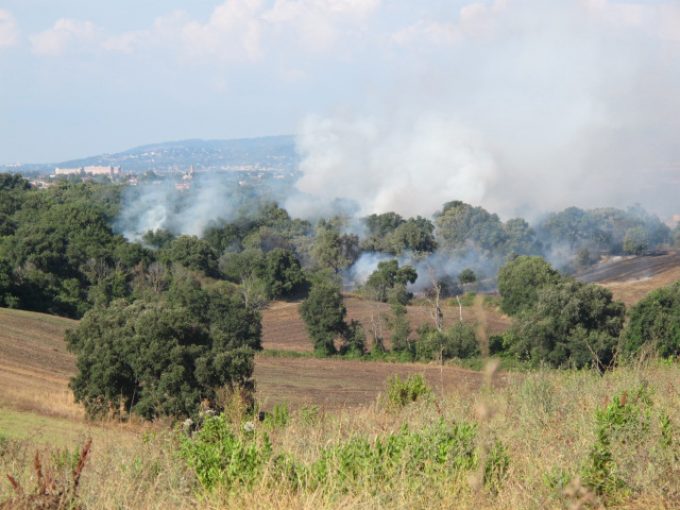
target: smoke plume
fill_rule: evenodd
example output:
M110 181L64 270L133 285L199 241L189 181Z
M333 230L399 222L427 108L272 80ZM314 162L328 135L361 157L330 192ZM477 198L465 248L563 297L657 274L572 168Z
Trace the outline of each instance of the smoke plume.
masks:
M302 158L298 190L305 196L287 204L297 215L310 216L326 211L334 198L354 200L362 214L395 211L404 215L431 214L446 201L459 198L507 216L518 215L531 216L572 205L584 207L641 205L665 217L677 211L680 165L680 146L676 139L680 126L680 6L671 2L627 3L602 0L547 2L537 0L499 0L468 5L447 20L421 20L393 35L390 42L399 58L393 72L394 90L370 90L373 103L359 108L345 108L343 113L309 117L302 122L297 144Z

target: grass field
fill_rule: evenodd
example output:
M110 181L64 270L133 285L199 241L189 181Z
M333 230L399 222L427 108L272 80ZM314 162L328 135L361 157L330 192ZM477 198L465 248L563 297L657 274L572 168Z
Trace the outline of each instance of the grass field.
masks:
M73 400L67 384L75 369L73 356L65 349L64 332L78 322L37 313L0 309L0 475L13 474L26 489L34 486L33 456L38 449L45 463L68 477L68 460L88 437L94 438L92 454L84 473L79 495L87 509L246 508L278 509L411 508L591 509L614 508L637 510L680 508L680 365L651 363L620 368L603 376L590 371L538 371L524 374L473 371L451 366L317 358L309 356L310 345L295 303L276 302L264 312L263 353L257 355L255 369L258 403L267 411L284 402L291 409L289 419L280 426L256 425L256 434L269 434L274 454L312 465L329 450L361 439L372 445L379 438L410 431L426 431L439 424L473 423L476 431L475 456L484 461L494 444L502 444L509 463L501 484L491 491L480 482L483 470L443 477L428 463L413 473L406 463L378 486L371 469L348 486L332 479L322 487L312 485L292 486L274 475L274 465L267 464L254 486L225 487L206 493L196 476L178 456L178 435L164 422L89 422ZM620 396L632 395L640 388L647 388L652 404L633 413L624 439L611 439L604 457L598 449L597 416ZM433 397L396 411L383 404L387 377L422 374L434 392ZM484 336L504 330L510 321L478 298L471 307L463 307L463 319L484 329ZM346 299L349 317L361 320L367 329L389 307L351 296ZM583 470L594 463L616 480L609 492L599 493L582 482ZM413 327L430 319L427 307L412 306L408 311ZM642 293L640 283L624 281L616 292ZM5 510L1 502L13 493L5 479L0 482L0 509ZM447 322L457 321L458 307L448 305L444 311ZM673 278L667 269L654 275L654 286ZM289 355L274 355L274 350L289 351Z

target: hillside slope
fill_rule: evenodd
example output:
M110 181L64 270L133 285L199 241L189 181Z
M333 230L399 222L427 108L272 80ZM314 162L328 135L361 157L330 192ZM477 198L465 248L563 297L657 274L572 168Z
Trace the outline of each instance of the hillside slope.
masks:
M270 357L265 354L256 356L255 376L258 400L266 407L285 401L295 407L310 404L331 407L359 405L371 403L383 389L386 379L393 374L407 375L417 373L424 373L434 388L463 389L479 387L482 377L479 373L454 367L441 368L436 365L370 362L333 359ZM77 325L75 321L37 313L0 308L0 386L4 389L0 394L0 408L80 421L84 417L82 408L74 402L67 383L75 370L74 357L66 349L63 332ZM284 343L275 344L273 336L263 342L266 348ZM282 331L285 337L286 326Z
M590 283L597 283L611 289L615 298L629 305L635 304L650 292L680 280L680 252L669 252L652 256L626 257L616 257L599 264L588 270L576 275L579 280Z

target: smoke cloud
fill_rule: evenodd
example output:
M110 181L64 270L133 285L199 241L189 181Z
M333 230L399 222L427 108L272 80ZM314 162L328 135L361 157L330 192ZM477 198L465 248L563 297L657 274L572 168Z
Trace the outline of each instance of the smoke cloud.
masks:
M392 35L389 42L398 58L393 69L395 90L368 91L373 103L334 114L309 117L302 122L298 138L302 176L296 187L304 196L286 204L296 215L309 216L325 212L336 197L357 203L361 214L395 211L405 215L430 215L446 201L459 198L507 216L522 215L533 219L542 212L574 205L584 207L641 205L665 217L679 211L677 199L680 182L680 145L676 141L680 119L680 7L674 2L621 3L603 0L545 2L538 0L497 0L491 3L471 3L447 20L422 19Z

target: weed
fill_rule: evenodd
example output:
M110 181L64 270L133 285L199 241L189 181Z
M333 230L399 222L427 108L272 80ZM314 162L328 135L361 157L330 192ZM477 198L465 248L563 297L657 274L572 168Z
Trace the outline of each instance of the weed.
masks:
M319 406L315 405L303 406L299 411L299 415L302 422L306 425L311 425L317 422L319 418L320 414L320 410Z
M82 508L78 500L78 491L80 483L80 479L90 451L92 442L90 438L83 446L75 458L71 459L69 454L52 458L53 465L44 466L40 455L36 450L33 466L37 481L36 487L32 493L26 492L23 486L12 475L6 475L14 491L14 496L0 504L0 510L78 510ZM70 475L61 478L57 477L57 471L63 471L63 467L69 467ZM73 466L66 466L59 463L65 459Z
M603 409L598 409L595 416L596 426L596 439L589 454L587 462L581 473L586 486L593 490L598 496L611 497L624 490L627 486L626 482L619 476L617 464L612 451L612 444L615 440L624 445L639 442L648 435L650 426L651 402L651 396L647 388L643 385L629 396L629 392L624 392L619 395L614 396L611 403Z
M202 427L192 438L182 437L181 442L181 454L186 460L189 466L194 470L201 485L207 490L211 490L218 485L229 488L235 485L243 485L250 486L260 477L264 467L271 457L271 444L267 435L258 436L254 431L236 435L224 414L207 418L204 422Z
M290 419L290 413L288 405L285 403L277 404L272 408L271 412L266 414L265 423L272 428L280 428L284 427L289 423Z
M485 462L483 479L485 487L493 492L497 492L506 477L510 462L510 458L505 447L500 441L496 440L490 450Z
M428 399L432 397L432 391L427 384L423 376L419 374L409 375L406 379L402 380L398 375L391 377L388 381L386 396L386 404L388 408L395 409L399 409L419 400Z

